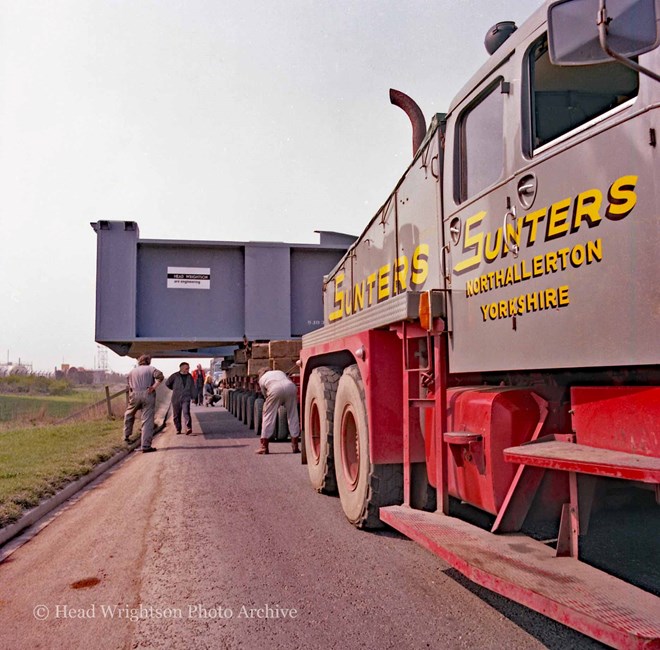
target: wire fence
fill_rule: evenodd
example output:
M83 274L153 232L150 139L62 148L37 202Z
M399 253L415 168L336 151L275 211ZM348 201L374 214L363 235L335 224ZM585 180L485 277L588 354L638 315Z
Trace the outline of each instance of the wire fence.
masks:
M82 421L106 416L110 419L116 419L123 416L128 402L128 389L124 388L112 394L111 395L109 386L105 386L105 398L63 418L57 421L57 425L69 422Z

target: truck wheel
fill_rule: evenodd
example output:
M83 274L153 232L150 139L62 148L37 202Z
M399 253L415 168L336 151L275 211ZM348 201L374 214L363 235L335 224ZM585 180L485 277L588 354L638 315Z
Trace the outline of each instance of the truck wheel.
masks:
M276 439L279 441L286 441L289 436L289 432L287 414L286 408L283 406L278 407L277 428L277 434Z
M402 464L372 464L370 460L368 422L364 387L357 365L353 365L346 368L339 382L336 398L334 421L334 452L337 486L343 510L349 521L359 528L377 528L382 527L379 517L379 508L386 505L401 504L403 497L403 479Z
M256 398L254 404L254 429L257 436L261 436L262 426L262 419L264 400L263 398Z
M336 494L337 490L334 461L333 434L333 426L337 388L341 375L338 369L327 367L320 367L312 370L306 390L304 410L304 447L307 458L307 465L310 481L314 489L318 492L328 494Z

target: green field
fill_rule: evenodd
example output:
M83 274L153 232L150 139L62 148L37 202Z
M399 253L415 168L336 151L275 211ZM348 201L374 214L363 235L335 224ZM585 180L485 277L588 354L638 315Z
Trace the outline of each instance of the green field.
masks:
M109 458L120 449L125 448L122 438L122 422L102 420L53 426L21 428L0 432L0 528L18 519L22 512L39 504L41 500L54 494L68 483L90 472L95 465Z
M57 396L13 394L0 394L0 422L7 422L15 420L28 420L32 417L51 419L61 419L89 405L104 399L105 392L86 390L84 391L75 391L71 394Z

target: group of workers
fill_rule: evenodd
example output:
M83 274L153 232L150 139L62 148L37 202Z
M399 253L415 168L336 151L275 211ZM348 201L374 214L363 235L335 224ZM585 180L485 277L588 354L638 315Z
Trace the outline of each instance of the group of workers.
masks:
M124 418L124 441L129 442L137 412L141 410L141 442L140 451L146 454L157 450L151 445L154 433L155 395L157 387L164 381L163 373L151 365L151 357L143 354L138 360L138 366L130 371L127 378L129 399ZM297 405L297 387L285 373L279 370L262 369L258 376L258 386L265 399L263 410L260 445L256 453L262 455L269 454L268 442L275 430L279 405L283 405L286 409L293 453L299 453L300 426ZM182 424L184 424L186 436L192 433L191 403L213 405L214 399L214 390L212 377L204 373L201 364L190 374L190 365L186 362L181 362L179 370L165 380L165 385L172 391L171 402L174 424L177 435L183 434Z

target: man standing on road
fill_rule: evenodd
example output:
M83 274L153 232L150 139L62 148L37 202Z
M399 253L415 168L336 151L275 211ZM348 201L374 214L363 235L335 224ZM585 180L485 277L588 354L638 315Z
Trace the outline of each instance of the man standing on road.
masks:
M151 357L147 355L141 355L138 360L138 365L129 372L127 380L129 393L129 401L124 418L124 439L127 443L132 433L136 412L141 409L141 452L146 453L156 451L151 445L154 432L155 393L158 386L164 379L163 373L150 365Z
M173 413L173 419L177 435L182 433L182 413L184 418L186 427L186 435L192 434L192 423L190 411L190 404L191 400L196 400L197 394L195 382L189 371L190 365L186 362L181 362L179 372L173 373L166 381L166 385L172 392L171 402Z
M286 409L293 453L299 453L298 445L300 432L300 427L297 406L297 389L295 384L289 379L285 373L279 370L272 370L262 369L259 373L259 386L265 398L262 420L262 431L260 441L260 447L256 453L261 454L268 454L268 440L274 432L279 405L283 405Z
M203 405L203 387L205 379L205 374L201 364L198 364L196 370L193 371L192 376L195 384L196 390L196 394L193 400L196 405Z

